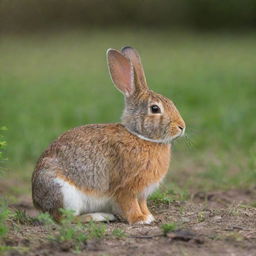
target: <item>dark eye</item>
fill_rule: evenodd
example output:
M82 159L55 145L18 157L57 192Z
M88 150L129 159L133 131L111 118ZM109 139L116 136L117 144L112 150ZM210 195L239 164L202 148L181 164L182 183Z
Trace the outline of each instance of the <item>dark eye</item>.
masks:
M157 113L161 113L161 111L159 107L160 106L154 105L153 104L150 108L152 113L155 113L153 114Z

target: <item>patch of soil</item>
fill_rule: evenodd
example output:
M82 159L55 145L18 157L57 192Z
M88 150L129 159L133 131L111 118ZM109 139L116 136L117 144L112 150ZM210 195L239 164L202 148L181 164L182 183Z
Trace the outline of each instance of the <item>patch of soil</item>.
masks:
M233 190L208 193L199 192L192 195L190 200L183 202L174 202L167 204L156 204L150 201L150 207L156 218L156 222L149 225L131 225L121 222L115 222L107 224L107 235L100 239L91 240L84 244L79 255L162 255L160 256L170 255L237 255L241 256L256 255L256 208L250 205L256 202L256 188L248 190ZM4 240L5 245L15 247L6 253L6 255L18 255L39 256L43 255L47 256L52 255L77 255L73 252L72 244L66 243L62 244L54 243L47 238L54 233L54 229L49 230L44 226L20 225L17 227L10 226L10 232L8 238ZM28 215L33 216L37 214L36 210L32 207L31 199L28 197L22 199L17 203L10 206L14 209L24 210ZM172 222L176 222L179 230L168 232L165 237L161 228L161 224ZM117 228L124 230L126 234L126 237L117 238L112 235L112 231Z

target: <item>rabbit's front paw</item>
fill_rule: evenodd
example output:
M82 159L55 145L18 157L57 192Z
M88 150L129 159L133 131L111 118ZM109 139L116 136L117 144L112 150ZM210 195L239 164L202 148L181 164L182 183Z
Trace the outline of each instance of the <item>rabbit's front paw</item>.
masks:
M155 219L153 215L151 214L147 215L145 215L144 214L143 219L141 219L135 222L134 224L149 224L155 221Z

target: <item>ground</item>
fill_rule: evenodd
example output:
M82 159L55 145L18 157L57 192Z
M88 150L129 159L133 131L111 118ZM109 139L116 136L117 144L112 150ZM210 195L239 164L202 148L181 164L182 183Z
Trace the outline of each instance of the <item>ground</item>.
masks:
M80 255L237 255L241 256L256 255L256 210L255 205L250 204L256 200L256 187L244 190L236 189L224 191L208 193L198 191L189 195L188 199L184 201L160 199L152 198L149 202L150 208L156 219L155 223L148 225L130 225L122 221L118 221L105 224L106 231L102 237L91 239L85 242L79 250ZM39 222L27 223L26 219L22 224L21 218L15 219L9 222L9 234L4 240L3 245L11 247L4 254L9 255L75 255L73 241L67 241L63 242L50 240L50 237L55 235L57 229L55 225L46 225ZM32 204L30 196L20 196L18 202L10 205L10 209L15 210L25 211L28 216L37 216L38 214ZM171 230L165 234L163 230L162 225L168 223L175 223L175 229ZM118 230L116 236L112 231Z

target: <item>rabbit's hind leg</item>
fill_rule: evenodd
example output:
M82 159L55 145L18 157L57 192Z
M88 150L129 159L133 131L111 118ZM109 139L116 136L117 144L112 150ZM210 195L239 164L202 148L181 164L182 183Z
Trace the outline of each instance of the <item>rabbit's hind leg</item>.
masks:
M55 221L59 222L61 218L61 214L59 210L61 208L63 208L63 196L62 194L60 185L55 183L54 178L54 174L48 170L46 169L39 169L41 170L37 170L33 176L32 181L32 195L34 206L38 209L44 212L49 212L51 215L55 220Z
M107 222L116 220L116 217L112 214L111 213L107 213L97 212L98 213L83 214L85 215L76 216L75 221L76 222L87 223L91 221L98 222Z

